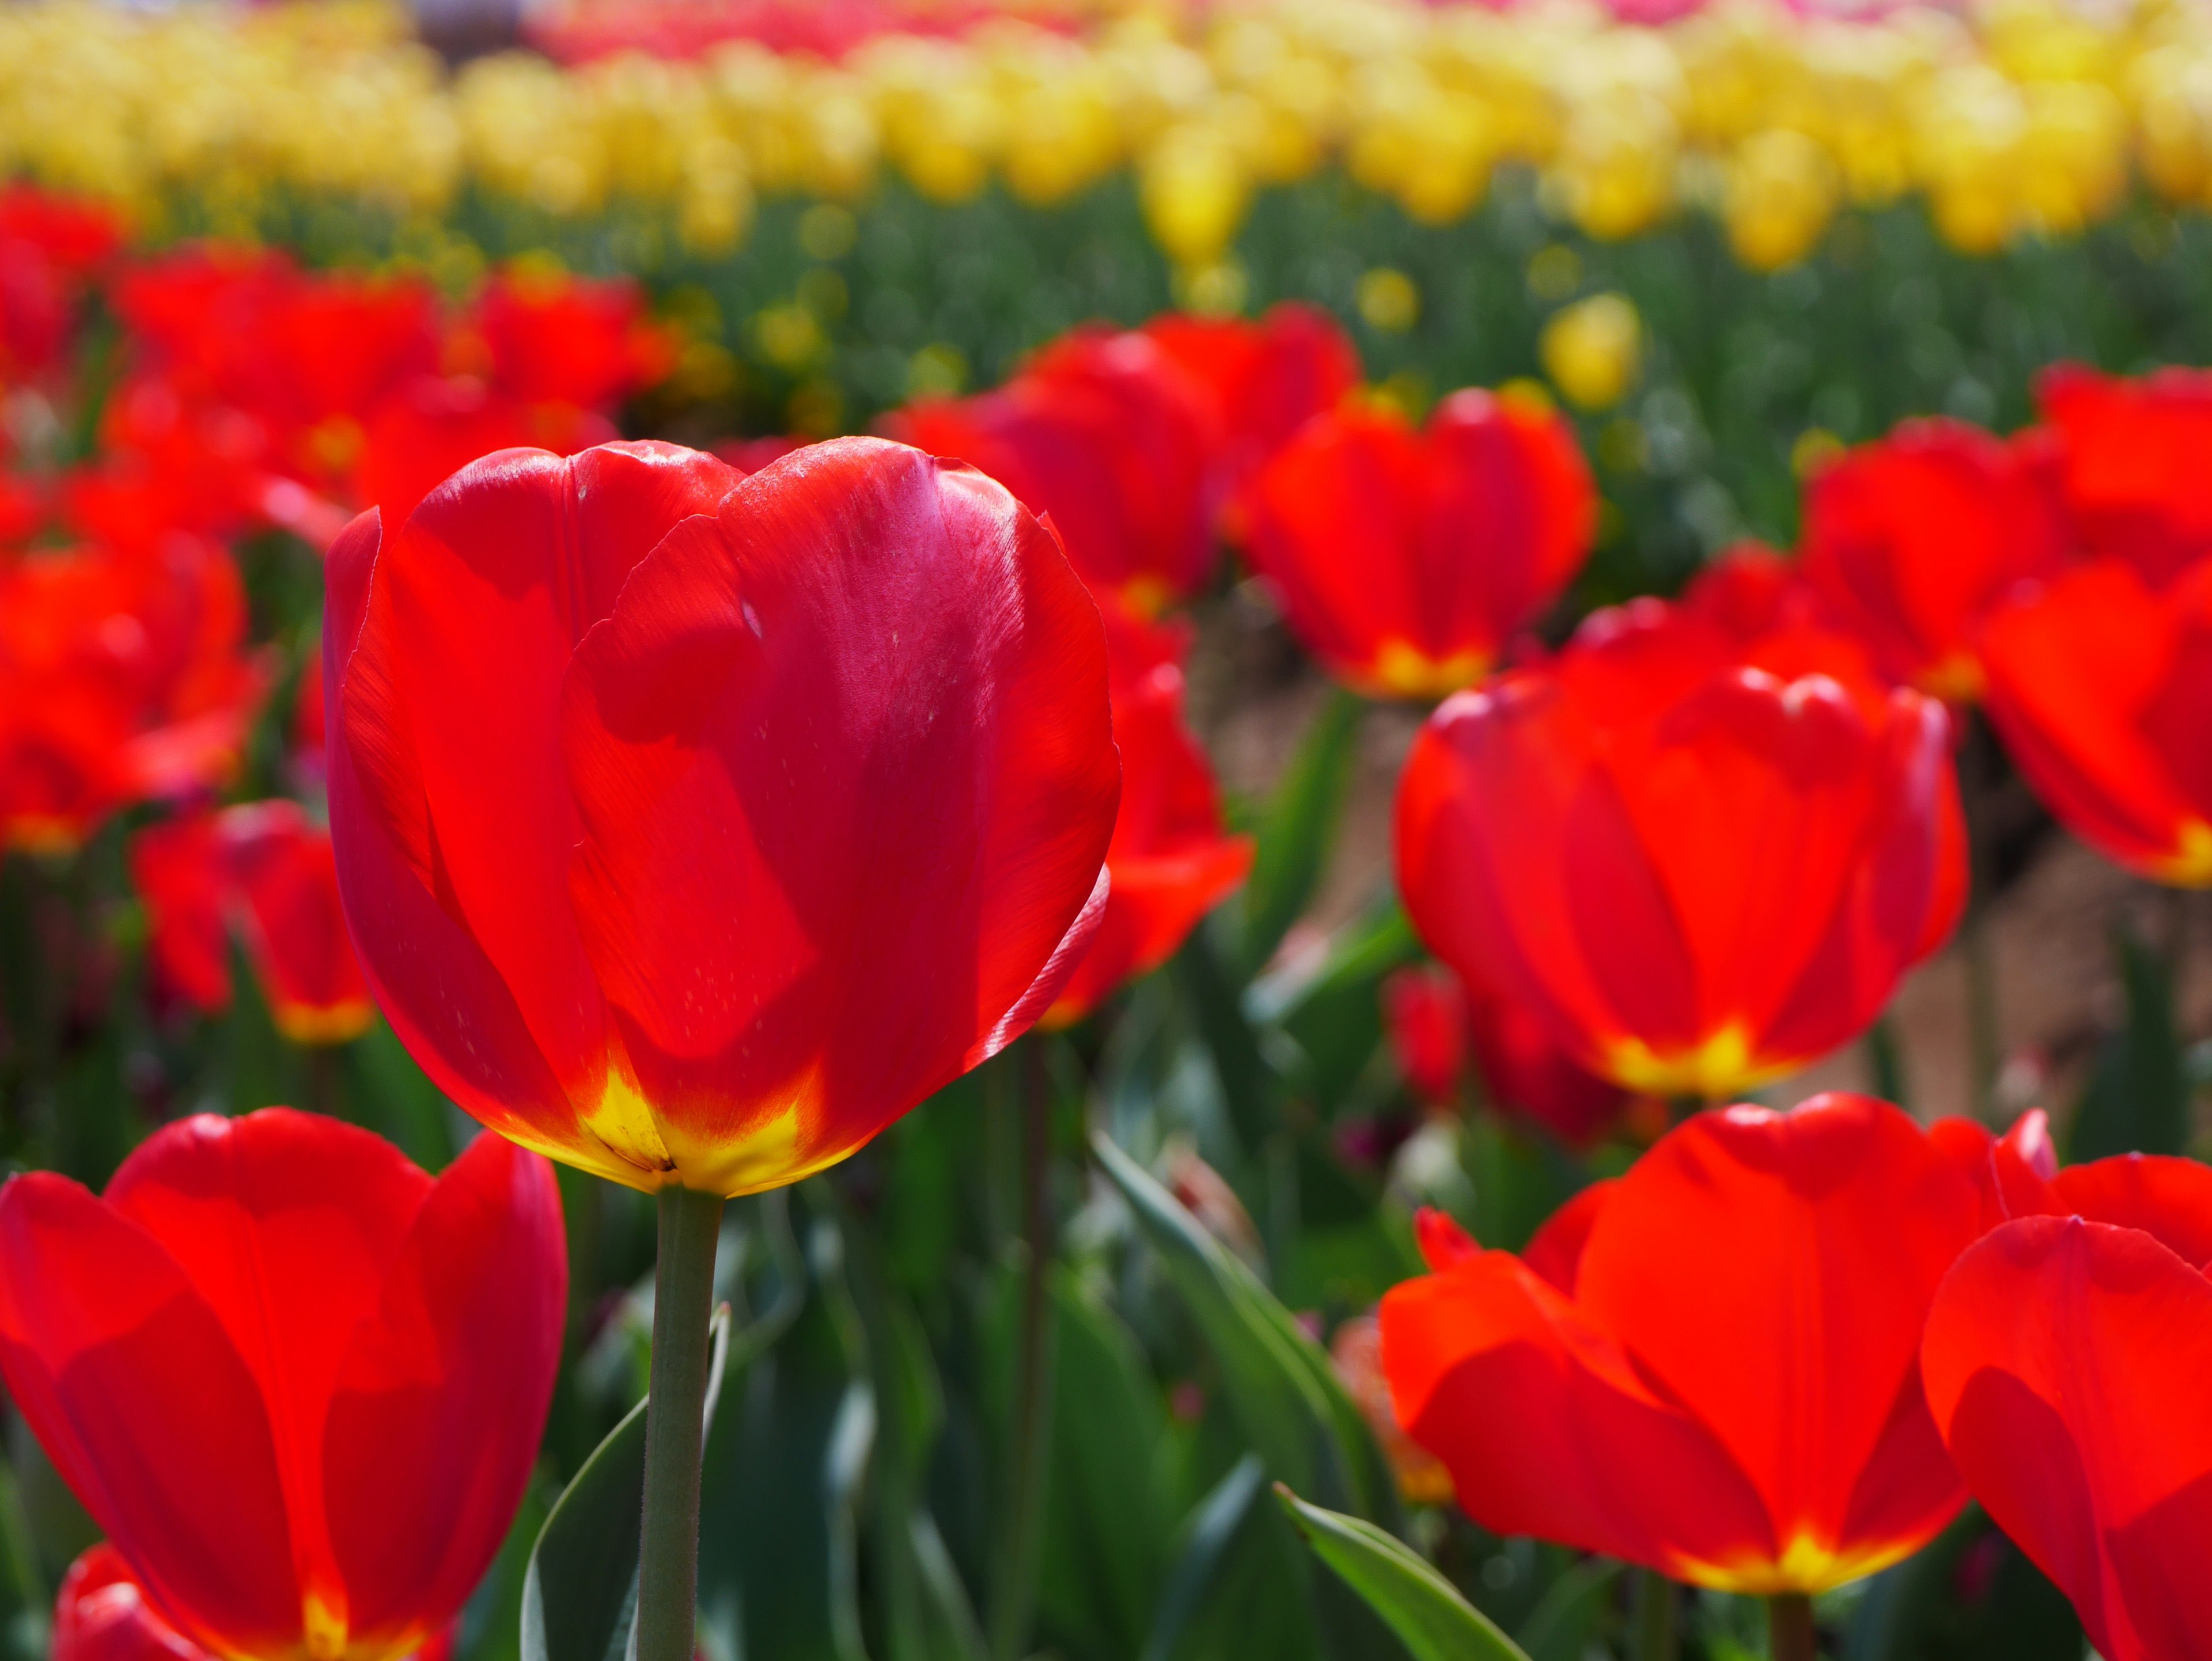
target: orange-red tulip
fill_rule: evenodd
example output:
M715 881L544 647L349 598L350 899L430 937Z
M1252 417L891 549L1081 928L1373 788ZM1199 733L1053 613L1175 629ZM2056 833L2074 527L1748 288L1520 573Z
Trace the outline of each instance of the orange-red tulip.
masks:
M1983 657L1989 676L1987 709L2015 764L2046 805L2071 830L2119 863L2157 881L2186 886L2212 885L2212 558L2206 558L2156 593L2128 563L2110 558L2079 567L2032 591L1993 617L1984 634Z
M436 1182L374 1135L334 1120L272 1108L234 1121L204 1115L164 1128L131 1155L100 1196L52 1172L16 1177L0 1190L0 1366L11 1400L162 1622L200 1648L237 1661L385 1661L414 1653L449 1625L498 1549L531 1475L560 1356L567 1300L565 1252L557 1188L544 1162L494 1137L481 1137Z
M1249 482L1241 505L1247 557L1279 599L1292 630L1334 677L1359 691L1382 696L1432 699L1476 682L1493 666L1503 647L1559 595L1587 557L1596 520L1594 486L1571 429L1554 411L1515 399L1469 389L1443 400L1420 432L1383 407L1346 408L1314 418Z
M1941 944L1958 919L1967 882L1962 822L1942 706L1921 694L1853 681L1848 654L1823 658L1818 634L1781 635L1747 647L1700 618L1650 601L1594 618L1564 654L1447 701L1424 727L1401 778L1397 806L1397 875L1408 915L1437 955L1526 1008L1581 1065L1637 1092L1722 1098L1795 1070L1852 1037L1876 1017L1904 971Z
M1043 1019L1046 1026L1066 1025L1088 1013L1120 985L1165 963L1196 925L1246 879L1255 851L1251 837L1227 835L1211 763L1184 721L1183 631L1128 618L1107 601L1110 703L1122 766L1122 790L1106 864L1111 886L1103 915L1089 948Z
M1093 590L1146 616L1202 587L1214 563L1212 469L1222 444L1219 412L1206 390L1148 335L1085 330L1048 345L998 390L962 400L924 399L893 414L885 423L890 435L935 454L967 461L1005 484L1025 507L1052 520L1076 570Z
M1973 646L1980 620L2020 581L2056 570L2065 553L2064 531L2048 489L2024 450L1963 423L1941 419L1908 422L1881 441L1858 447L1820 469L1805 496L1802 569L1833 617L1869 642L1888 675L1939 696L1964 702L1979 695L1983 678Z
M1966 1496L1931 1423L1919 1376L1920 1334L1938 1282L1979 1226L1978 1197L1966 1172L1902 1111L1863 1097L1825 1095L1783 1115L1746 1106L1698 1115L1662 1139L1623 1178L1588 1193L1549 1222L1522 1256L1481 1250L1432 1213L1419 1232L1433 1274L1395 1287L1382 1303L1383 1360L1401 1423L1449 1468L1460 1503L1484 1527L1604 1552L1699 1585L1747 1593L1819 1592L1878 1570L1921 1548L1957 1513Z
M2129 561L2152 586L2161 587L2212 551L2212 482L2206 478L2203 459L2212 449L2212 371L2168 367L2141 379L2124 379L2071 364L2051 368L2037 382L2039 411L2057 438L2057 477L2068 514L2087 552Z
M374 990L398 1035L451 1098L498 1130L569 1162L647 1190L678 1185L732 1195L790 1182L846 1156L919 1100L1012 1040L1054 1001L1097 919L1119 788L1098 613L1046 528L982 475L878 440L851 439L800 450L748 478L711 457L661 444L605 446L572 459L511 450L464 468L398 526L364 514L331 551L325 644L331 822L346 910Z
M2204 1380L2212 1360L2212 1170L2187 1159L2126 1155L2051 1173L2014 1171L2007 1183L2011 1220L1960 1256L1940 1287L1929 1314L1922 1358L1929 1408L1966 1485L1995 1520L2071 1599L2098 1652L2108 1661L2165 1661L2212 1653L2212 1610L2203 1567L2212 1542L2212 1417L2203 1408Z
M142 799L180 795L223 780L234 770L267 678L262 666L243 654L246 604L236 568L224 550L197 538L173 533L145 553L86 549L0 557L0 843L45 850L71 849L112 811Z

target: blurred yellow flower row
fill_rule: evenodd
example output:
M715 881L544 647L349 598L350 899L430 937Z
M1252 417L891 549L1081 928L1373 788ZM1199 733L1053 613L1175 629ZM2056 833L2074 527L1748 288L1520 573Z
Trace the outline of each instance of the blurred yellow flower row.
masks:
M370 200L432 222L470 185L563 216L593 216L626 201L668 213L690 246L714 253L742 241L758 192L854 199L889 171L946 203L970 198L995 179L1025 203L1054 204L1121 167L1133 168L1152 234L1188 273L1222 261L1256 191L1339 166L1423 222L1448 222L1475 207L1500 163L1533 165L1547 208L1598 238L1629 237L1686 207L1718 213L1740 259L1768 269L1802 258L1840 207L1923 196L1942 236L1962 251L1990 252L2022 235L2068 234L2111 211L2136 179L2177 204L2212 192L2212 9L2165 0L2089 15L2051 0L1996 0L1966 16L1919 7L1844 23L1729 0L1662 27L1632 27L1589 6L1537 3L1508 11L1389 0L1287 0L1207 8L1110 7L1080 40L1008 19L957 40L886 35L835 65L732 42L687 62L618 55L570 70L521 52L477 60L451 76L386 7L357 3L133 13L59 0L0 7L0 168L115 198L150 216L181 192L216 222L248 222L273 191Z

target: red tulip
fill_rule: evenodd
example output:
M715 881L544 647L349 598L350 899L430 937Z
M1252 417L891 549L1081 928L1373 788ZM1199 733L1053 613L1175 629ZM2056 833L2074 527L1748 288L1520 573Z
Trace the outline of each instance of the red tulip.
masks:
M1212 469L1222 443L1218 412L1206 391L1149 336L1081 330L1042 350L1014 379L995 392L963 400L924 399L889 417L888 434L933 453L965 460L1005 484L1026 508L1052 519L1077 571L1091 588L1148 616L1201 587L1213 565Z
M1958 919L1966 885L1964 835L1942 706L1920 694L1850 681L1849 658L1822 659L1817 634L1743 645L1699 619L1650 601L1593 618L1563 655L1446 702L1423 728L1401 778L1397 806L1397 873L1407 911L1429 946L1472 983L1490 983L1537 1019L1572 1059L1634 1091L1720 1098L1793 1071L1855 1036L1877 1015L1904 971L1939 946Z
M744 479L714 458L662 444L601 446L570 459L511 450L465 467L389 533L366 514L331 550L325 645L332 827L347 913L374 990L398 1035L451 1098L501 1132L629 1185L740 1193L789 1182L844 1157L927 1094L1007 1043L1052 1003L1100 911L1118 787L1098 615L1048 532L990 480L877 440L817 444Z
M96 549L26 554L0 563L0 839L8 845L58 851L73 847L112 811L136 800L184 794L222 781L233 771L267 678L260 665L242 654L246 603L236 569L222 548L192 537L171 534L156 551L131 555Z
M1585 559L1595 528L1595 494L1571 428L1549 409L1469 389L1443 400L1419 434L1382 407L1345 408L1309 422L1251 482L1242 503L1249 558L1277 595L1292 629L1333 675L1358 690L1379 695L1430 699L1473 684L1489 672L1506 642L1558 597Z
M614 429L604 416L566 404L528 405L472 377L423 377L416 380L379 405L368 418L350 496L362 505L380 508L390 523L402 525L425 496L471 461L501 450L533 446L566 455L613 439Z
M1928 420L1905 423L1883 440L1855 448L1817 472L1805 495L1802 563L1805 575L1838 620L1868 641L1890 676L1939 696L1963 702L1979 696L1983 675L1973 648L1981 620L2018 582L2056 570L2065 552L2063 530L2047 491L2022 450L1960 422Z
M1378 989L1386 1031L1401 1077L1412 1092L1428 1106L1449 1109L1457 1104L1468 1063L1469 1044L1468 998L1463 983L1454 970L1437 963L1398 969L1385 978Z
M2150 585L2160 587L2212 551L2212 487L2204 476L2203 458L2212 446L2212 372L2171 367L2135 380L2102 374L2081 366L2065 363L2045 371L2035 388L2041 414L2057 435L2057 476L2072 526L2091 555L2126 559Z
M50 369L64 360L85 279L120 246L122 227L112 211L102 206L52 195L27 185L0 187L0 371L19 380Z
M1108 621L1109 695L1122 768L1122 791L1106 861L1111 887L1096 935L1042 1022L1052 1028L1082 1019L1123 983L1161 966L1204 918L1248 876L1255 849L1251 837L1226 835L1212 764L1183 721L1184 680L1180 661L1187 647L1187 632L1130 618L1109 599L1102 610Z
M1996 1230L1960 1256L1936 1294L1922 1354L1929 1404L1954 1460L1984 1508L2071 1599L2098 1652L2108 1661L2161 1661L2212 1653L2212 1600L2207 1597L2202 1564L2212 1541L2212 1417L2203 1409L2203 1379L2212 1363L2212 1170L2191 1160L2130 1154L2056 1172L2040 1205Z
M2125 562L2106 559L2077 568L2028 593L1992 618L1983 636L1989 715L2017 766L2047 806L2071 830L2119 863L2154 880L2188 887L2212 885L2212 559L2208 557L2158 593Z
M1362 370L1356 348L1334 316L1319 307L1287 301L1273 307L1261 321L1167 313L1150 320L1142 330L1208 391L1218 414L1224 440L1209 494L1224 509L1235 510L1243 482L1291 438L1308 419L1335 408L1361 380Z
M633 280L590 281L556 271L510 270L491 277L476 300L471 320L487 353L489 378L502 390L528 403L561 403L589 409L611 405L665 378L674 366L675 350L671 336L646 319L643 292Z
M1779 631L1803 629L1833 630L1836 626L1797 563L1760 541L1747 539L1730 545L1703 566L1680 593L1680 609L1719 626L1737 641L1749 643Z
M1784 1115L1744 1106L1696 1116L1665 1137L1624 1177L1564 1209L1520 1256L1480 1250L1432 1213L1420 1233L1433 1274L1394 1288L1382 1304L1383 1360L1401 1423L1449 1469L1461 1504L1483 1527L1607 1553L1698 1585L1747 1593L1817 1592L1872 1573L1919 1549L1956 1514L1966 1497L1931 1424L1918 1371L1921 1329L1938 1281L1978 1229L1974 1185L1905 1114L1868 1098L1826 1094Z
M557 1189L548 1165L494 1137L481 1138L435 1182L369 1132L318 1116L272 1108L234 1121L204 1115L165 1127L127 1159L100 1197L52 1172L15 1177L0 1192L0 1368L11 1399L161 1621L198 1647L245 1661L293 1661L302 1656L380 1661L414 1653L452 1621L497 1550L531 1474L559 1360L566 1299L565 1252Z

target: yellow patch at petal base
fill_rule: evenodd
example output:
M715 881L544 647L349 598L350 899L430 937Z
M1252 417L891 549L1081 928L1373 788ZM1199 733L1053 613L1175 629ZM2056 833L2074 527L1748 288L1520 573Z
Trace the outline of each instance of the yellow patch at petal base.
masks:
M309 1045L342 1043L360 1037L372 1025L376 1009L368 1000L356 1000L325 1007L301 1005L277 1006L272 1013L275 1024L282 1035L295 1043Z
M1698 1096L1712 1101L1735 1095L1788 1074L1803 1064L1797 1060L1754 1056L1747 1030L1741 1023L1730 1023L1691 1050L1661 1054L1635 1038L1615 1038L1607 1046L1605 1072L1618 1083L1632 1091L1662 1097Z
M695 1129L678 1117L657 1112L628 1077L612 1071L599 1106L583 1118L584 1128L614 1157L611 1165L579 1160L572 1149L547 1147L550 1156L581 1165L647 1192L674 1185L732 1197L791 1184L844 1159L861 1144L854 1140L812 1141L806 1128L819 1122L820 1074L817 1068L794 1080L781 1104L741 1132L726 1135Z
M305 1648L312 1661L339 1661L346 1655L349 1640L349 1620L342 1593L334 1602L318 1589L311 1588L302 1595L301 1616Z
M1960 650L1924 670L1917 678L1920 689L1951 705L1964 705L1979 702L1986 688L1986 676L1977 657Z
M1126 608L1140 618L1150 621L1160 616L1175 598L1174 592L1162 578L1154 575L1144 574L1133 577L1121 587L1119 597Z
M2184 823L2177 837L2176 848L2158 873L2159 879L2171 885L2188 887L2212 887L2212 824L2200 819Z
M75 853L82 841L75 822L58 817L22 814L9 822L5 840L6 848L37 857L56 858Z
M1869 1576L1904 1560L1926 1542L1925 1537L1858 1543L1847 1549L1823 1543L1809 1534L1800 1533L1790 1539L1778 1559L1748 1558L1730 1563L1710 1563L1679 1557L1666 1567L1673 1578L1714 1590L1750 1596L1771 1596L1781 1593L1818 1594Z
M1376 654L1372 668L1372 688L1387 695L1410 699L1440 699L1480 681L1491 666L1491 654L1473 649L1440 659L1429 656L1403 640L1386 641Z

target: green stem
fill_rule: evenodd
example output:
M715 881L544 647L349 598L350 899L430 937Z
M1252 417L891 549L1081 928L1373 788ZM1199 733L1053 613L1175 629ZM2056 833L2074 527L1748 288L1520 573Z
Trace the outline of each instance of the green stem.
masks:
M1802 1593L1777 1594L1768 1598L1771 1661L1814 1661L1817 1652L1814 1615L1810 1597Z
M1022 1043L1023 1174L1024 1258L1010 1505L1000 1586L990 1621L989 1644L993 1661L1012 1661L1021 1653L1030 1628L1049 1424L1047 1390L1047 1269L1052 1244L1048 1178L1052 1092L1043 1037L1033 1033Z
M1674 1661L1679 1651L1678 1586L1673 1580L1654 1570L1645 1569L1639 1573L1636 1599L1637 1661Z
M633 1653L636 1661L692 1661L696 1641L697 1556L705 1396L709 1374L709 1323L715 1253L724 1201L719 1195L669 1187L659 1197L659 1249L648 1405L639 1591Z

